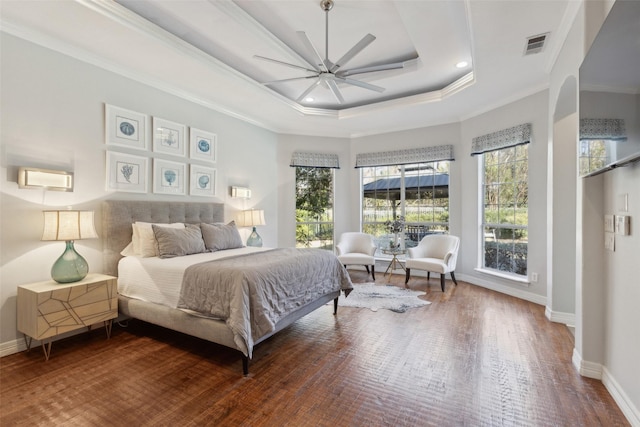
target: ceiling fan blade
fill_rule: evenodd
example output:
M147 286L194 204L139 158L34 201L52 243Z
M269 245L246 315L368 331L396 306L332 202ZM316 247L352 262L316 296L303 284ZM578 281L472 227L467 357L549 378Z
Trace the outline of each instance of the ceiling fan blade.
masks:
M339 68L343 66L350 60L359 53L377 38L371 34L368 34L355 45L346 53L331 67L330 71L335 72Z
M374 72L390 70L396 69L400 69L405 67L408 61L399 62L365 67L356 68L348 70L343 70L336 73L336 76L343 78L349 76L359 74Z
M348 84L360 87L381 93L385 91L385 88L357 80L346 78L341 78L337 77L340 81L345 83Z
M298 102L302 102L307 95L308 95L320 84L321 80L319 79L310 86L298 97L296 101Z
M337 85L334 80L326 80L326 82L330 90L338 102L339 104L343 104L345 101Z
M328 69L324 61L319 53L308 37L305 32L301 31L296 31L297 35L299 36L305 47L308 53L318 62L316 67L316 64L310 64L316 68L316 71L323 71L327 72Z
M315 75L312 76L298 77L284 79L269 81L261 83L262 85L266 85L282 83L298 80L304 80L318 77Z
M311 69L281 61L261 56L257 55L254 55L254 58L269 62L275 63L281 65L297 69L300 69L309 72L316 73L320 70L317 70Z

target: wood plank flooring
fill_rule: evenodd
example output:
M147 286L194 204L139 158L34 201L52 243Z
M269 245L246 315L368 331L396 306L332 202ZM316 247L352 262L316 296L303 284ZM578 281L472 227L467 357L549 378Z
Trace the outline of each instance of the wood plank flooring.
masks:
M424 297L433 304L398 314L390 311L340 307L337 316L332 316L332 305L324 306L256 347L248 376L243 378L239 353L211 343L133 320L125 327L114 324L111 340L106 340L103 328L53 343L51 359L46 363L40 347L0 359L0 426L27 425L114 426L554 426L629 426L626 420L600 381L581 377L571 364L573 338L567 327L547 321L543 307L462 282L456 287L448 280L445 294L441 293L438 277L431 279L412 277L409 287L427 292ZM368 281L365 271L350 270L355 284ZM394 274L390 283L402 286L405 277ZM379 273L377 283L384 286L389 278Z

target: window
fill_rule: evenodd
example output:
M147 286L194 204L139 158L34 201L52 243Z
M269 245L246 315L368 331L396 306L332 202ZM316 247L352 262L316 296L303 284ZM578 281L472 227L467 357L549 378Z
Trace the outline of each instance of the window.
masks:
M332 168L304 167L297 166L296 171L296 247L309 247L333 250L333 240L334 220L333 216L334 196L334 173Z
M483 236L483 267L523 276L527 276L528 214L528 144L523 144L486 152L481 155L483 173L482 190L484 203L483 208L481 228Z
M617 142L627 140L624 119L593 118L580 118L579 147L579 173L581 177L604 169L618 158L617 147Z
M362 224L363 232L373 235L379 249L386 248L391 244L400 243L404 248L416 246L424 235L449 232L449 160L401 165L361 167L362 187ZM400 217L405 217L405 229L397 235L389 231L385 225L385 221L393 221ZM380 252L375 255L384 256Z
M611 162L612 157L612 149L615 145L615 141L605 140L581 140L580 143L579 166L579 173L581 176L602 169Z

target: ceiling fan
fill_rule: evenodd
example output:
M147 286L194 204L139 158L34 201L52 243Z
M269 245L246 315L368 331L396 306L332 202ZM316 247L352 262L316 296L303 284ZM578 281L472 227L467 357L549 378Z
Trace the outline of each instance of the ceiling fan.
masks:
M278 84L296 80L314 79L313 83L297 98L296 102L301 102L316 88L321 85L325 85L331 92L339 104L345 103L344 97L336 84L343 83L382 93L386 88L349 78L354 75L404 68L405 62L395 62L350 69L343 69L347 63L377 38L370 33L364 37L337 61L333 62L328 59L328 38L329 12L334 6L334 0L321 0L320 5L325 14L325 58L323 59L304 31L296 31L308 53L315 59L317 63L308 62L309 68L262 56L253 55L258 59L298 69L310 73L310 75L266 82L262 85Z

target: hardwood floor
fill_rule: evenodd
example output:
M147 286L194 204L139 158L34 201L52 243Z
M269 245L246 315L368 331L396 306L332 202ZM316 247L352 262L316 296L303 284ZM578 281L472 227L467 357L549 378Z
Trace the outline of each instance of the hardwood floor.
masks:
M134 320L125 327L114 324L111 340L106 340L102 328L54 343L50 360L45 362L40 347L0 359L0 425L151 426L628 426L629 424L600 381L581 377L572 365L573 336L565 326L548 322L543 307L462 282L456 288L450 280L443 295L436 276L427 285L426 278L411 278L410 288L426 291L425 298L433 304L402 313L343 307L333 317L331 304L323 307L256 347L248 378L243 376L238 352ZM368 282L366 272L350 271L354 283ZM402 286L405 277L394 274L390 283ZM377 283L385 284L388 279L379 272Z

